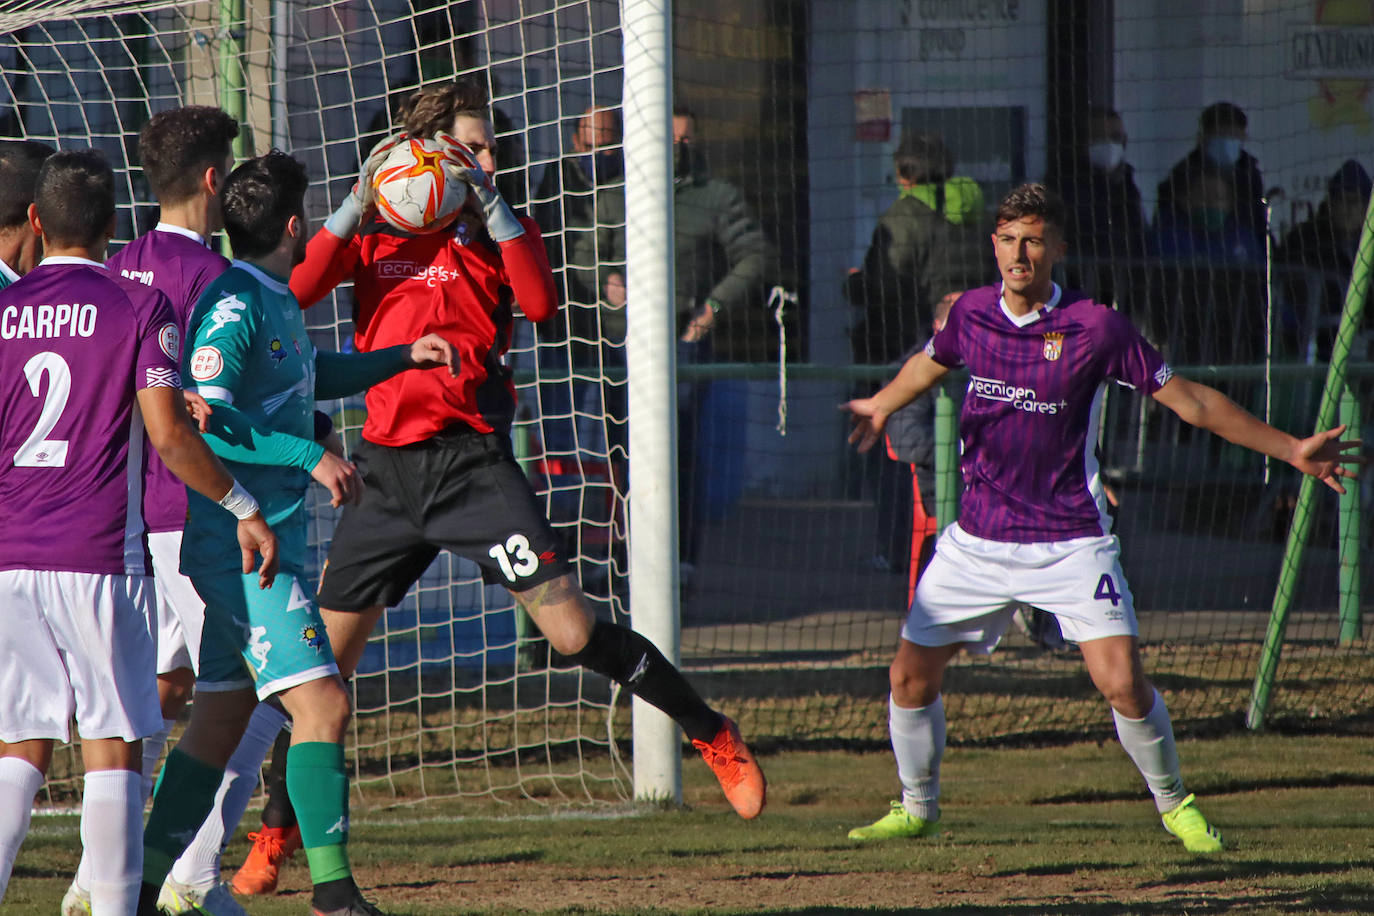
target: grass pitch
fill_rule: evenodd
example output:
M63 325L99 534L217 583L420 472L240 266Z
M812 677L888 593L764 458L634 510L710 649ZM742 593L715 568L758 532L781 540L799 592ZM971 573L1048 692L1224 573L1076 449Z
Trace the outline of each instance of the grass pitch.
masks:
M1164 833L1139 777L1114 741L1043 748L951 748L945 759L943 833L934 839L863 845L846 840L847 829L880 817L896 792L894 764L887 753L789 752L761 758L770 781L770 806L756 822L735 819L700 760L684 760L685 808L608 805L558 808L480 801L439 801L355 810L351 847L358 879L389 914L554 913L641 914L848 913L1025 914L1374 913L1374 760L1363 737L1244 735L1182 744L1185 776L1209 818L1223 830L1230 848L1216 857L1195 859ZM54 914L79 854L76 817L36 817L3 906L5 914ZM252 914L299 914L308 911L308 875L300 854L285 870L279 897L243 901ZM225 858L231 868L247 851L241 832Z

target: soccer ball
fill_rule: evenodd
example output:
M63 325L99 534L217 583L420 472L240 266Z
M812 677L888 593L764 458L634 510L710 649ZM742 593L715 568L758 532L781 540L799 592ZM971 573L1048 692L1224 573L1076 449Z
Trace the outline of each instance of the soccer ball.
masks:
M460 179L452 178L444 168L446 162L462 167L464 163L457 157L450 146L439 141L405 138L390 151L376 171L373 180L379 212L390 225L403 231L418 234L438 232L453 223L467 196L467 184Z

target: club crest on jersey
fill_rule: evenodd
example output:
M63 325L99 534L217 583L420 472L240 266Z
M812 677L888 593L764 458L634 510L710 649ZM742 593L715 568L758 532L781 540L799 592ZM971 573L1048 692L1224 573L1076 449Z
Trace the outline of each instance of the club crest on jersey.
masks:
M311 648L315 649L317 654L321 652L324 641L324 634L314 625L305 625L301 630L300 637L303 642Z
M269 353L269 357L273 360L274 366L279 365L288 356L279 337L273 337L268 345Z
M1061 357L1063 349L1064 333L1060 332L1047 332L1043 334L1044 344L1042 352L1045 359L1049 361L1056 361Z

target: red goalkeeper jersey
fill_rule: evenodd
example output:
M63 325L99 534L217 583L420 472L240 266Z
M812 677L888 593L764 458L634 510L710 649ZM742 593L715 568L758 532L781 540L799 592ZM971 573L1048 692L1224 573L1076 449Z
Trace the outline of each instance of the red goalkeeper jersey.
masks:
M557 308L555 286L537 225L529 218L520 219L527 234L496 246L489 239L466 239L452 232L413 236L397 234L380 219L347 241L322 228L310 241L304 262L293 271L290 286L304 308L312 305L345 279L354 280L355 345L360 352L410 343L427 333L438 333L453 344L462 362L456 379L442 369L403 372L370 388L366 396L367 415L362 436L375 443L392 447L422 441L458 421L480 432L508 431L513 420L516 399L511 374L503 359L511 340L514 307L517 303L527 318L537 322L552 316Z

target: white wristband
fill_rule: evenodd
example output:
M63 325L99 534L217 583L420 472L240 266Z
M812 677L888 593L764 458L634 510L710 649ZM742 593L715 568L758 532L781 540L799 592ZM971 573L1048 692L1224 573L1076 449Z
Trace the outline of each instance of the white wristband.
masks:
M219 500L219 504L241 521L249 518L260 511L257 501L236 479L231 489L224 497Z

